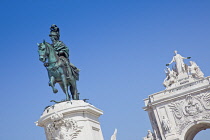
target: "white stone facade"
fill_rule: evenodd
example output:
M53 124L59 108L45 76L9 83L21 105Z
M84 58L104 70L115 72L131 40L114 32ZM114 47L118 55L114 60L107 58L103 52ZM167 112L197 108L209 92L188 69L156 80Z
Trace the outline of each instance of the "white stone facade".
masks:
M40 118L36 123L39 127L44 127L46 135L46 139L49 140L103 140L103 137L100 125L98 118L103 114L102 111L93 106L88 103L87 103L82 100L71 100L73 101L64 102L56 104L45 109L45 110Z
M148 112L149 117L153 130L150 135L144 138L144 140L193 140L194 136L200 131L205 129L210 128L210 77L205 77L195 62L190 61L190 66L185 64L184 67L185 69L178 74L174 68L176 75L173 77L169 75L164 82L170 80L170 78L174 81L167 85L165 90L151 95L146 99L144 100L145 104L144 110Z

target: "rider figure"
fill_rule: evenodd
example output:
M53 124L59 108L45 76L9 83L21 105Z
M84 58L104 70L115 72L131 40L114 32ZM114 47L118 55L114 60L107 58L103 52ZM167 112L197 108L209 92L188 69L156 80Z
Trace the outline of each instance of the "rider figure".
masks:
M74 73L75 71L76 73L80 70L78 69L72 64L70 64L69 57L69 50L67 46L61 41L58 39L60 39L60 35L59 28L58 29L57 25L53 24L52 26L51 24L50 30L51 30L49 35L52 42L52 44L51 44L54 49L59 57L62 59L60 60L63 60L65 65L66 65L68 71L70 72L71 70L70 65L73 69L73 71L72 71L74 76L78 77L76 79L80 78L77 76L78 75ZM68 74L67 77L69 77L70 79L73 78L68 76L72 76Z
M50 30L50 35L49 35L52 42L52 44L51 44L55 50L57 54L59 57L62 56L64 56L67 60L69 56L69 50L67 46L61 41L59 40L60 38L59 28L54 24L53 24L50 29L51 31Z

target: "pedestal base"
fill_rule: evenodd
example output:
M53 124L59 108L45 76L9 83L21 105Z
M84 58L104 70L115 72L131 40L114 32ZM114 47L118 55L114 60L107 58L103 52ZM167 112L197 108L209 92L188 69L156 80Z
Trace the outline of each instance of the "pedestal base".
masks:
M88 103L87 103L82 100L71 100L73 101L69 101L56 104L45 109L45 110L40 118L36 123L38 126L43 127L45 128L45 132L46 134L47 140L103 140L103 137L100 125L98 118L103 114L102 111L93 106Z

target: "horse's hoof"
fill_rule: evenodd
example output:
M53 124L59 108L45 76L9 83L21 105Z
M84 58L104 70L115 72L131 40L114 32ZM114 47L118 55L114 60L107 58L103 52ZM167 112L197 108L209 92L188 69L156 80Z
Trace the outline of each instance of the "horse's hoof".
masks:
M66 101L70 101L70 97L68 97L67 96Z
M54 89L53 92L56 93L59 91L56 89Z

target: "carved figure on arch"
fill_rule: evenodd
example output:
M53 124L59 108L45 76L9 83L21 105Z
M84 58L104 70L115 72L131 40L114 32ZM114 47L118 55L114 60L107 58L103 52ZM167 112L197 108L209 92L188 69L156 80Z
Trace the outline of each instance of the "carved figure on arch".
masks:
M188 66L189 73L191 74L193 78L203 78L204 76L203 72L201 70L197 64L193 61L190 61L190 66Z
M165 134L170 133L171 128L169 120L164 116L163 115L161 124L163 129L163 130Z
M154 135L149 129L148 132L148 133L146 137L144 137L144 140L155 140Z
M176 78L177 73L173 70L170 70L170 68L168 66L166 70L165 69L166 77L164 80L163 84L165 87L169 87L170 86L174 83L176 82L176 80L177 76Z
M186 73L187 72L186 67L186 66L183 60L185 59L189 59L192 57L182 57L180 54L179 55L175 49L174 53L175 53L173 58L172 59L170 63L166 64L166 66L168 66L174 62L176 63L175 66L176 72L177 70L178 75L182 73Z
M117 140L116 136L117 138L117 129L115 129L115 130L112 136L111 135L111 140Z

